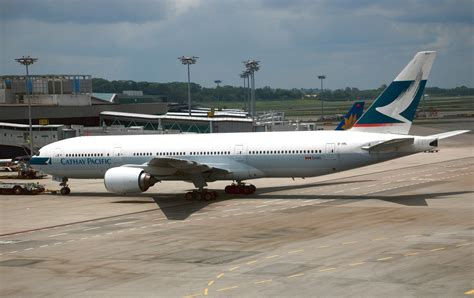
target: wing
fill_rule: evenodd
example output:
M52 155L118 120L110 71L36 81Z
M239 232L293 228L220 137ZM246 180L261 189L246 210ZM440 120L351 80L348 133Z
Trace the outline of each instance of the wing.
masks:
M398 138L392 139L378 143L374 144L370 144L362 147L362 149L366 150L370 152L387 152L396 151L401 147L413 144L414 142L414 138L412 137L408 137L406 138Z
M220 164L206 163L201 163L184 159L169 157L157 157L144 164L127 164L122 166L126 167L130 167L141 168L146 170L152 175L159 176L182 175L192 175L196 174L213 172L218 173L226 174L230 173L230 171L221 167L224 166Z
M207 185L205 181L208 177L226 175L233 173L229 170L224 168L225 165L216 163L202 163L185 159L169 157L157 157L144 164L127 164L122 166L127 167L142 168L151 175L158 178L163 178L168 176L181 177L185 180L191 181L198 187Z

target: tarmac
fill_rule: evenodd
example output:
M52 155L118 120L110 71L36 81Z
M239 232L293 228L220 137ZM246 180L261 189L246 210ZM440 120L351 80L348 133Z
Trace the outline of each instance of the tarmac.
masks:
M225 195L222 191L227 182L212 182L209 188L220 193L217 201L185 201L183 194L193 186L183 182L162 182L143 194L123 196L106 192L102 180L70 180L71 194L67 196L44 194L33 196L0 196L0 296L161 297L328 297L340 296L387 297L463 297L474 294L474 135L470 133L440 141L440 151L436 153L422 153L354 170L308 179L259 179L251 182L257 186L257 193L249 196ZM437 127L418 127L413 132L425 135L443 132ZM58 188L57 182L40 179L49 188Z

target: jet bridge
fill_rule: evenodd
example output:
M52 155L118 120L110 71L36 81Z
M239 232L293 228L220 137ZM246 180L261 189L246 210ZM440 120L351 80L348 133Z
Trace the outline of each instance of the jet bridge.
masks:
M253 120L249 118L225 117L194 116L174 115L157 115L130 113L107 111L100 112L100 123L104 124L108 126L113 125L122 125L126 127L141 126L146 130L171 131L178 131L184 133L205 133L228 132L249 132L253 131Z

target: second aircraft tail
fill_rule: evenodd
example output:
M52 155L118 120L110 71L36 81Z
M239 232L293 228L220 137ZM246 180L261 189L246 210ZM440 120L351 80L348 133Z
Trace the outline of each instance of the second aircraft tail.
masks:
M351 128L354 124L361 116L363 112L364 106L364 101L359 101L361 102L355 102L351 108L336 128L335 130L347 130Z

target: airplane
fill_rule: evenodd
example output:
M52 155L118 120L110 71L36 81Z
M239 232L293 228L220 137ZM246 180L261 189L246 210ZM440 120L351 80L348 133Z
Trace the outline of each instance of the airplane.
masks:
M361 101L359 102L355 102L351 108L336 128L335 130L346 130L350 129L361 116L363 112L364 107L364 103L365 102Z
M0 172L2 171L6 171L11 172L15 170L18 166L18 164L11 159L0 159Z
M349 131L305 131L157 135L93 136L79 137L63 140L44 146L37 156L32 157L30 164L53 176L56 181L60 181L61 194L69 195L68 178L102 178L107 191L121 194L140 193L146 191L158 182L176 180L192 182L197 189L185 193L185 198L210 200L217 198L217 192L206 189L207 183L219 180L234 181L225 187L225 193L236 194L250 194L256 192L256 187L243 181L266 177L313 177L361 167L429 150L438 146L438 140L464 133L469 130L454 131L427 136L408 135L419 102L436 55L434 51L417 52L414 57L395 79L378 97Z

